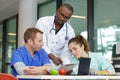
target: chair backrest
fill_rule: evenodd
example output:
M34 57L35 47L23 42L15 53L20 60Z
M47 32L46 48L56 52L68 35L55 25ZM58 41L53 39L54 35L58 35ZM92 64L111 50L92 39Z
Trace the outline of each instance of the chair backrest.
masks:
M117 74L118 73L120 72L120 43L115 44L113 45L112 56L113 65Z
M113 46L113 50L112 57L120 57L120 43L115 44Z
M4 73L0 73L0 80L18 80L16 77L10 74Z

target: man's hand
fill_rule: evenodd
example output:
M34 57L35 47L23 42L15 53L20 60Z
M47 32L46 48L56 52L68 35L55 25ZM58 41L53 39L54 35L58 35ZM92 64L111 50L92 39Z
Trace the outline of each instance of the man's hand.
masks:
M43 74L41 75L48 74L49 74L47 70L48 69L52 67L48 65L49 66L37 66L39 67L31 66L27 67L29 68L24 69L24 73L27 74L32 75L36 75L41 74L39 75Z
M37 74L41 74L40 73L39 71L40 71L37 67L33 66L30 66L26 69L24 69L24 73L27 74L33 75Z
M62 61L60 57L57 57L51 53L48 55L50 59L54 62L55 65L59 65L62 64Z

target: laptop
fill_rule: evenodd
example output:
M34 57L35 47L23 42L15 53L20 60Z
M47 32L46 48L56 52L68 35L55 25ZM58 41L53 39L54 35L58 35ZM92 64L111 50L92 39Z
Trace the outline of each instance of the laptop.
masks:
M88 75L89 74L90 64L91 58L81 57L79 60L78 71L78 75Z

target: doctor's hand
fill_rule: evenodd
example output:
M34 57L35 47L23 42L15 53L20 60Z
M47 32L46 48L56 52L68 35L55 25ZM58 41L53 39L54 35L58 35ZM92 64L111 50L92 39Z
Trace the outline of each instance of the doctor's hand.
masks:
M49 57L53 62L54 64L58 66L58 65L62 64L62 61L60 57L56 57L54 54L50 53L49 56Z

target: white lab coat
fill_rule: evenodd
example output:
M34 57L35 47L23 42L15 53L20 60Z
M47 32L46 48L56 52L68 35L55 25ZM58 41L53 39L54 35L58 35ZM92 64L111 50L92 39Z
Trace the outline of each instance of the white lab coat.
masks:
M38 20L36 25L35 27L43 31L44 32L43 35L44 46L43 47L48 54L51 53L52 53L57 56L61 57L62 61L63 59L63 64L68 64L70 63L71 55L68 48L68 40L65 40L66 34L66 24L67 24L67 29L68 27L67 34L68 38L70 39L75 36L75 34L73 28L68 24L70 23L66 23L64 25L61 29L57 34L55 34L55 30L54 30L50 30L54 28L55 29L54 21L54 17L56 16L45 16L47 17L43 17Z

